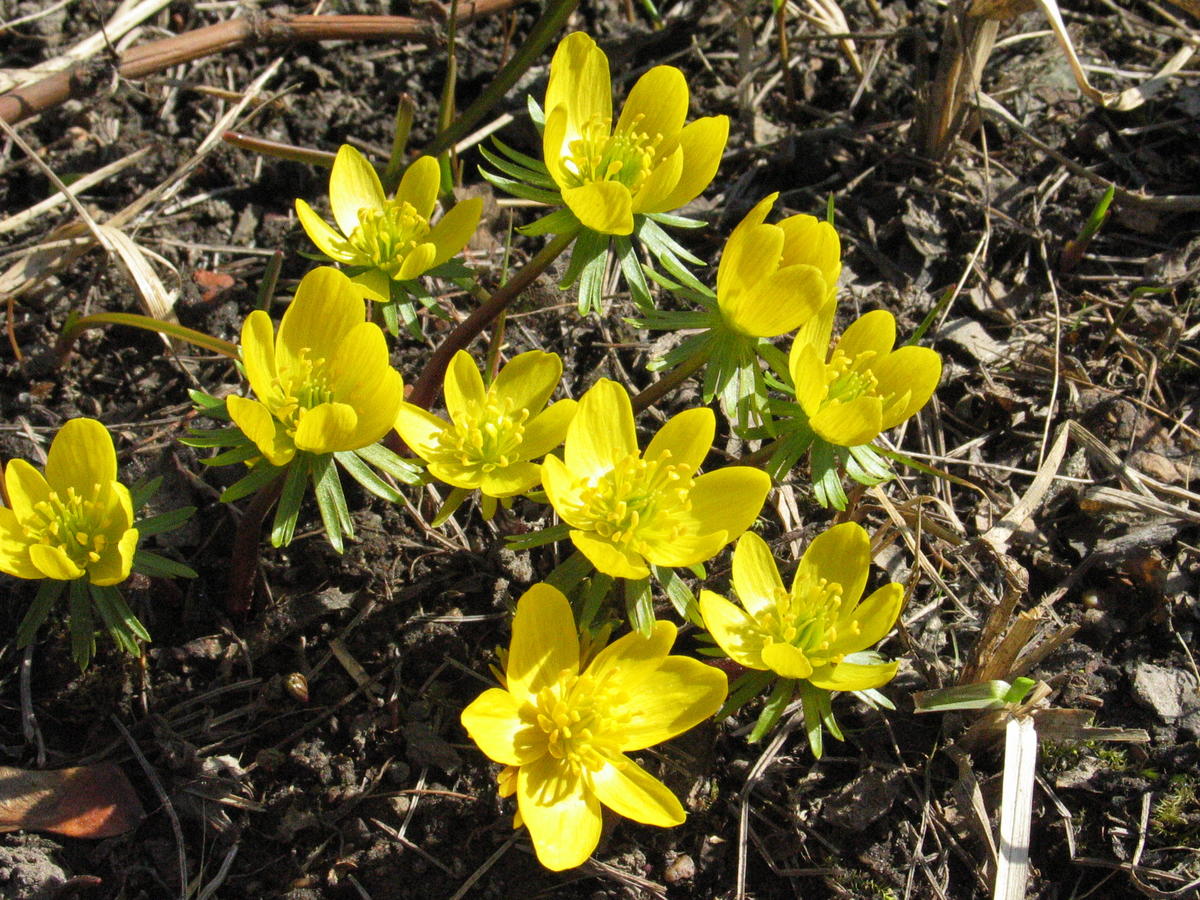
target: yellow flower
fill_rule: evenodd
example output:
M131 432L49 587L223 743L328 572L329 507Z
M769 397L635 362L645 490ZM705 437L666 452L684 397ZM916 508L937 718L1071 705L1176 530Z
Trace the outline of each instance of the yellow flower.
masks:
M841 267L839 238L832 225L808 215L794 215L771 225L763 222L779 194L773 193L758 203L734 230L726 244L717 273L717 301L722 318L733 331L747 336L771 338L795 329L816 315L834 296Z
M117 480L117 463L112 439L106 428L95 419L79 418L68 421L57 433L48 453L44 476L25 460L11 459L5 468L5 481L10 507L0 507L0 570L18 578L72 581L86 575L91 585L112 586L128 578L140 533L132 527L133 513L130 491Z
M241 348L246 375L257 399L228 396L227 409L234 422L273 466L287 465L298 450L318 455L359 449L379 441L393 426L404 393L400 375L391 367L384 335L377 325L366 322L364 303L344 274L330 267L318 267L304 277L275 334L269 315L257 309L244 320Z
M833 526L814 540L802 556L790 590L786 591L766 542L751 532L740 538L733 556L733 586L742 609L712 591L702 591L698 604L707 629L727 656L749 669L773 671L784 678L805 680L818 688L831 691L860 691L878 687L893 679L897 666L896 662L854 661L851 655L862 652L886 636L898 616L903 598L903 586L890 582L859 603L871 564L868 534L854 522Z
M445 379L445 401L451 424L414 405L402 402L395 426L403 441L428 464L428 471L438 479L459 489L480 489L494 512L494 498L507 498L528 492L541 481L541 467L530 460L540 458L561 443L577 404L572 400L561 400L545 408L562 374L562 361L557 355L535 350L516 356L501 369L491 386L485 387L479 371L469 354L461 350L453 358Z
M704 117L684 126L690 94L683 74L675 66L658 66L645 73L632 88L614 130L612 122L611 82L607 57L589 36L578 31L562 39L553 57L545 99L544 158L551 176L561 190L563 200L584 227L602 234L631 235L636 214L661 213L681 207L699 195L715 176L727 139L729 125L727 116Z
M674 624L657 620L649 637L629 633L597 653L590 663L580 658L580 643L568 601L555 587L537 583L518 600L507 661L505 687L486 690L462 712L461 723L484 754L507 767L500 775L502 793L517 795L517 822L528 827L539 861L549 869L561 870L581 865L595 849L602 831L601 804L623 816L645 824L667 827L681 824L686 818L680 802L665 786L625 755L670 739L715 714L728 692L723 672L691 658L668 655L677 634Z
M851 447L869 443L883 431L900 424L920 410L930 398L941 375L941 357L928 347L908 346L893 350L896 336L895 319L889 311L875 310L859 318L844 332L826 363L824 346L813 341L811 334L799 333L790 353L789 366L798 403L808 417L812 432L831 445Z
M644 454L639 453L631 404L623 386L603 378L584 394L566 435L563 461L548 455L542 465L543 488L556 511L571 527L571 540L599 571L615 577L638 579L649 576L648 565L687 566L706 561L751 525L760 510L770 486L770 478L757 468L734 466L694 476L711 447L715 432L715 415L707 408L687 410L670 419L651 440Z
M390 280L408 281L445 262L462 250L476 229L482 210L482 199L473 197L457 204L434 225L429 222L436 204L440 178L439 166L433 157L420 157L406 171L394 197L386 198L377 172L361 153L347 144L340 147L332 169L329 188L330 205L338 231L331 227L302 199L296 198L295 207L302 226L319 249L332 259L353 267L367 267L352 279L363 297L382 303L390 300Z

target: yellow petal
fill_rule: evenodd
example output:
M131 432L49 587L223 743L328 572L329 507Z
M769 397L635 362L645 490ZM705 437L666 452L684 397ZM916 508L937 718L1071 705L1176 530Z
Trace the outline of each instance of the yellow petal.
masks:
M39 579L43 577L41 571L35 567L29 557L30 542L27 538L25 530L20 524L15 514L11 509L0 507L0 571L16 577L27 579Z
M330 205L335 221L343 235L350 236L359 223L359 210L365 208L382 209L385 201L382 185L374 168L357 149L349 145L342 145L336 155L331 174L329 190Z
M826 403L810 420L809 425L815 433L830 444L849 447L868 443L882 431L882 404L879 398L872 396L861 396L845 403L837 401Z
M303 277L292 301L283 315L275 345L276 369L281 379L286 381L306 366L299 361L305 352L308 359L331 359L346 335L365 318L365 306L345 275L335 268L324 266L312 270Z
M758 282L742 297L740 322L743 332L760 337L774 337L796 329L818 314L827 294L825 280L815 266L797 265L778 270Z
M646 460L655 460L668 453L670 464L685 466L689 474L697 470L711 449L716 427L714 412L708 408L696 408L683 411L669 419L651 440L643 455Z
M438 251L436 245L430 242L425 242L417 245L405 258L396 276L396 280L402 281L415 279L434 266Z
M680 134L679 145L684 150L684 163L682 175L672 192L659 203L663 211L677 209L694 200L712 181L717 171L728 139L729 119L723 116L701 118L685 126Z
M664 784L622 754L615 760L607 760L596 771L586 771L587 783L600 802L621 816L640 823L662 827L677 826L685 821L686 815L678 799Z
M452 359L444 380L444 401L451 420L456 423L462 423L475 416L486 401L487 394L479 369L470 355L465 351L459 350Z
M267 313L261 310L254 310L245 319L242 327L240 349L243 366L248 380L255 395L264 399L271 397L279 391L276 381L277 367L276 363L274 327Z
M609 644L597 653L584 673L593 680L598 689L617 696L636 689L647 679L653 676L667 658L676 638L677 629L671 622L656 620L648 637L638 632L630 632Z
M403 397L403 385L400 375L391 367L386 340L381 329L373 323L361 322L349 332L336 351L330 364L328 385L337 401L351 406L356 412L357 420L353 445L343 449L358 449L378 441L393 428Z
M698 520L701 534L724 529L726 542L736 540L754 521L760 512L771 485L770 477L761 470L744 466L731 466L701 475L696 479L690 495L693 516Z
M96 498L98 487L106 490L116 480L117 464L113 441L107 429L97 419L77 418L68 421L60 429L51 444L45 468L45 480L55 492L64 493L72 487L84 498Z
M459 202L441 218L433 228L427 239L437 247L433 266L441 265L460 252L467 244L476 231L482 213L483 203L482 198L472 197Z
M818 412L827 394L827 387L825 377L826 371L823 353L814 346L803 341L801 331L794 342L789 358L789 368L793 383L797 402L810 418Z
M435 207L439 190L441 177L439 164L435 158L430 156L421 156L406 169L400 183L395 196L395 200L409 203L422 218L428 221Z
M774 273L778 267L783 245L783 231L776 226L762 223L747 229L743 223L727 242L718 267L718 303L727 318L736 319L741 300L758 282Z
M484 495L499 498L512 497L526 493L539 484L541 475L541 466L528 462L514 462L508 466L483 473L479 486Z
M546 733L533 721L528 721L521 716L522 705L507 691L494 688L485 691L463 710L460 717L463 727L482 752L491 759L504 765L517 766L531 763L546 752Z
M398 408L394 427L406 445L416 454L427 461L433 458L440 444L439 437L448 426L443 420L423 409L403 401Z
M789 361L791 365L801 347L810 346L814 351L820 363L824 364L830 348L830 343L837 306L836 299L836 279L826 284L828 294L818 313L800 328L794 340Z
M567 108L561 105L556 107L547 107L542 139L544 161L551 176L560 189L569 188L574 182L571 177L574 172L564 168L564 160L570 157L570 142L576 135L569 138L567 132L570 122Z
M556 402L534 418L526 425L520 450L521 457L529 460L537 459L559 446L563 441L577 408L577 401L564 399Z
M361 300L379 303L385 303L391 300L391 278L386 272L378 268L369 268L350 278L351 285Z
M685 162L683 149L677 146L673 152L659 159L638 185L632 201L632 212L637 213L648 213L665 212L673 208L665 204L682 176Z
M781 220L777 225L784 231L785 237L781 266L787 266L801 264L814 266L820 270L825 281L830 284L835 283L841 268L841 250L839 237L831 224L809 215L795 215Z
M538 860L545 867L555 872L578 866L585 862L594 850L600 838L602 821L599 800L586 788L579 770L547 754L530 764L521 766L518 772L516 793L522 822L529 831Z
M689 90L683 73L675 66L659 65L644 73L628 94L614 133L632 132L650 137L660 136L659 153L665 155L674 151L674 143L683 127L689 105Z
M562 360L557 354L535 350L519 354L502 367L492 385L492 389L496 397L510 400L514 410L526 409L533 413L541 411L558 384L562 374Z
M43 544L34 544L29 547L29 554L31 563L44 577L62 581L70 581L82 576L85 570L74 563L62 548L58 546Z
M650 571L641 555L629 549L617 546L609 541L590 533L579 530L571 530L570 536L575 546L593 565L598 571L616 578L641 579L649 576ZM543 484L545 484L546 467L543 463Z
M530 587L518 600L512 627L512 635L506 672L508 690L518 703L525 702L544 687L555 682L563 671L578 672L579 638L571 608L564 595L554 587L544 583L537 583Z
M304 199L296 198L295 207L299 221L307 235L320 251L339 262L352 263L361 256L343 237L323 220Z
M439 481L457 488L461 488L469 491L477 489L481 486L482 474L480 466L464 464L455 460L442 460L428 463L427 473Z
M87 566L90 582L99 586L108 586L120 583L129 577L139 537L137 529L130 528L121 533L116 542L109 545L101 555L101 559Z
M896 330L894 316L886 310L874 310L863 315L848 327L837 343L836 348L852 360L862 353L874 352L876 360L882 359L886 354L890 353L895 343Z
M10 506L18 521L24 523L35 517L40 518L34 507L50 500L51 489L41 472L24 460L14 458L9 461L5 470L5 484Z
M559 517L572 526L578 528L589 527L590 521L579 515L579 495L584 483L575 479L562 461L554 455L547 455L541 465L541 475L542 485L552 506Z
M762 658L767 667L784 678L795 679L806 679L813 673L813 666L804 652L788 644L767 642L762 651Z
M328 402L300 412L293 439L297 449L320 455L339 451L356 449L366 444L358 444L358 414L352 406L339 402Z
M755 621L744 611L725 598L708 590L702 590L699 599L699 608L706 628L721 649L728 657L746 668L761 670L768 668L762 658L762 650L768 638Z
M831 527L817 536L805 550L796 571L792 586L793 593L806 584L814 584L824 580L841 586L844 618L847 622L865 587L870 565L870 540L865 530L858 523L848 522Z
M294 457L295 446L280 422L273 417L265 405L255 400L230 395L226 400L227 410L234 423L257 447L262 454L273 466L284 466Z
M899 664L895 662L876 664L858 664L842 662L835 664L828 664L813 671L809 681L816 687L832 691L861 691L880 687L893 679Z
M562 190L563 201L585 228L602 234L625 235L633 233L632 196L626 185L613 181L590 182L578 187L569 187Z
M727 678L719 669L688 657L669 655L651 677L629 687L628 693L612 703L610 711L623 719L618 736L620 750L635 751L668 740L712 717L724 702L727 694Z
M549 78L543 107L549 116L556 108L563 107L568 114L567 127L570 139L578 136L581 126L595 116L610 123L612 119L611 93L612 89L607 57L589 36L581 32L573 32L560 42L551 62Z
M873 646L885 637L891 630L900 612L904 597L903 585L890 582L874 592L847 616L858 626L854 629L839 628L839 637L828 650L829 655L835 655L855 653Z
M891 400L883 405L882 430L889 429L908 419L922 408L932 395L940 378L942 365L940 356L928 347L908 346L899 349L871 367L879 383L878 392Z
M747 531L738 540L732 559L732 575L733 589L742 605L752 617L758 618L775 609L777 595L785 589L776 564L767 542L753 532Z
M744 273L745 267L742 261L752 249L746 237L763 223L778 196L778 192L773 192L758 202L733 230L726 242L718 268L716 284L718 299L732 291L744 289Z
M731 538L724 529L718 529L687 534L674 535L664 531L662 538L652 531L642 540L639 550L646 560L656 565L670 567L690 566L705 562L715 556Z
M638 452L632 406L627 392L623 386L608 379L600 379L581 397L576 413L567 431L564 461L573 476L580 479L594 478L613 469L618 462Z

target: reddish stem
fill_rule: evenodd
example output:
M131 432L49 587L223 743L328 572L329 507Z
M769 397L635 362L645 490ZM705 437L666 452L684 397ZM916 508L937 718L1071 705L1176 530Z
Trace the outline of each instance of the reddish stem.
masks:
M244 616L250 608L259 561L262 529L267 516L281 495L285 479L283 472L277 479L255 493L239 521L234 538L230 563L229 593L226 600L226 609L229 615L237 617Z

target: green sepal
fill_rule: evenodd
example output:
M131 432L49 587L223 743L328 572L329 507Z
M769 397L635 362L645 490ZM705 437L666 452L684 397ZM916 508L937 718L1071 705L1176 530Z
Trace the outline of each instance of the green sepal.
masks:
M133 570L141 574L153 577L171 577L195 578L199 575L188 566L151 551L138 549L135 553L133 560Z
M614 583L613 577L606 574L598 572L584 581L584 587L578 603L579 609L578 616L580 630L590 628L608 598Z
M301 504L307 489L311 457L307 454L296 454L287 468L284 482L273 519L270 539L273 547L287 546L293 539Z
M823 756L823 725L826 711L830 706L830 692L816 687L807 681L800 681L799 686L805 729L812 752L816 760Z
M845 510L848 500L841 483L840 465L844 460L844 448L836 447L820 439L813 439L810 457L811 476L815 499L823 507L836 509L840 511Z
M651 564L650 568L654 578L664 590L679 616L686 621L703 628L704 624L703 618L700 613L696 597L690 589L682 580L674 569Z
M340 451L333 453L334 459L354 480L370 493L384 500L395 503L402 503L404 499L402 495L380 477L354 451Z
M247 474L224 490L219 497L220 502L231 503L256 492L270 484L283 473L282 467L274 467L264 460L252 468Z
M645 217L663 225L674 227L688 229L696 229L706 227L708 222L698 219L667 213L646 213Z
M344 544L343 537L354 537L353 525L346 503L339 476L331 454L324 454L311 457L311 479L318 508L330 544L339 554L344 552Z
M640 579L625 579L624 586L626 618L631 628L645 637L649 638L652 634L655 620L649 578Z
M478 171L482 177L498 189L517 197L556 206L561 205L563 201L559 193L533 187L518 181L497 175L479 166Z
M748 702L762 693L777 677L773 671L767 670L748 670L736 679L730 686L726 701L719 711L715 714L714 719L718 721L736 713ZM716 654L711 654L704 650L700 651L706 655L718 655L725 658L724 652L718 649Z
M797 681L792 679L779 678L774 685L747 740L751 743L756 743L775 727L787 706L791 703L796 691Z
M39 585L34 600L17 628L16 639L18 648L23 648L33 642L37 631L45 621L54 605L61 596L68 583L52 579L43 579Z
M700 291L706 288L683 263L700 266L705 265L704 261L696 257L676 242L649 217L635 217L635 235L662 267L684 286Z
M875 452L873 446L869 444L865 444L847 448L848 455L845 461L847 475L858 483L868 486L879 484L889 480L894 477L894 473L884 459Z
M625 281L630 290L633 299L639 308L646 309L653 309L653 301L643 268L638 258L635 247L629 236L614 236L612 243Z
M479 147L481 155L493 166L507 176L531 187L554 191L559 190L557 185L544 166L535 169L536 160L519 152L497 140L497 147L505 157L490 152L484 145Z
M417 485L423 483L424 469L401 457L380 443L376 443L353 451L353 453L372 466L404 484Z

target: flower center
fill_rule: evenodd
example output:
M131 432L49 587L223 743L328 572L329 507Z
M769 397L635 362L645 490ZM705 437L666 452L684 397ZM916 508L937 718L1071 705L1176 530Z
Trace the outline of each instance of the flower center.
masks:
M776 590L773 609L769 609L760 616L759 622L762 628L779 642L789 644L809 655L820 654L828 649L839 637L840 618L844 602L842 585L820 578L815 580L803 578L790 592L781 588ZM859 624L853 621L844 626L854 633L860 628Z
M477 474L489 473L498 469L504 469L521 460L520 450L524 439L525 425L531 415L527 408L514 409L514 401L510 397L497 398L490 393L483 403L472 403L464 415L455 420L451 428L445 430L440 436L437 462L461 466Z
M626 457L581 492L581 515L592 523L592 530L610 542L637 552L644 544L676 540L687 533L691 510L690 493L694 483L688 466L670 463L670 452L664 452L657 460L646 460L634 453Z
M873 351L865 351L852 358L838 349L826 367L826 402L838 401L845 403L864 395L880 397L878 380L869 367L877 354Z
M292 366L280 371L274 384L279 393L266 403L274 416L293 430L301 412L335 400L335 395L329 383L331 377L324 357L310 358L311 349L303 348Z
M595 115L582 125L578 136L569 141L567 151L561 161L562 170L569 184L576 187L595 182L615 181L627 187L631 193L636 193L646 175L653 169L662 139L660 134L651 135L638 130L642 116L637 116L631 126L610 135L611 119Z
M600 768L606 756L611 757L620 752L615 738L627 716L613 715L612 708L621 698L613 696L611 691L604 691L592 676L585 674L581 676L568 669L563 671L555 682L539 691L534 701L537 724L547 736L547 751L555 758L574 768L579 767L594 771Z
M80 569L99 561L108 544L108 539L104 533L112 528L112 517L106 513L106 505L99 498L102 492L100 483L93 486L93 499L83 499L72 485L65 493L51 491L48 498L35 504L33 508L34 519L25 525L37 543L62 549Z
M383 208L364 208L359 210L359 224L348 237L349 243L375 266L394 277L407 257L420 243L424 242L431 230L428 221L418 213L410 203L393 198L385 200Z

